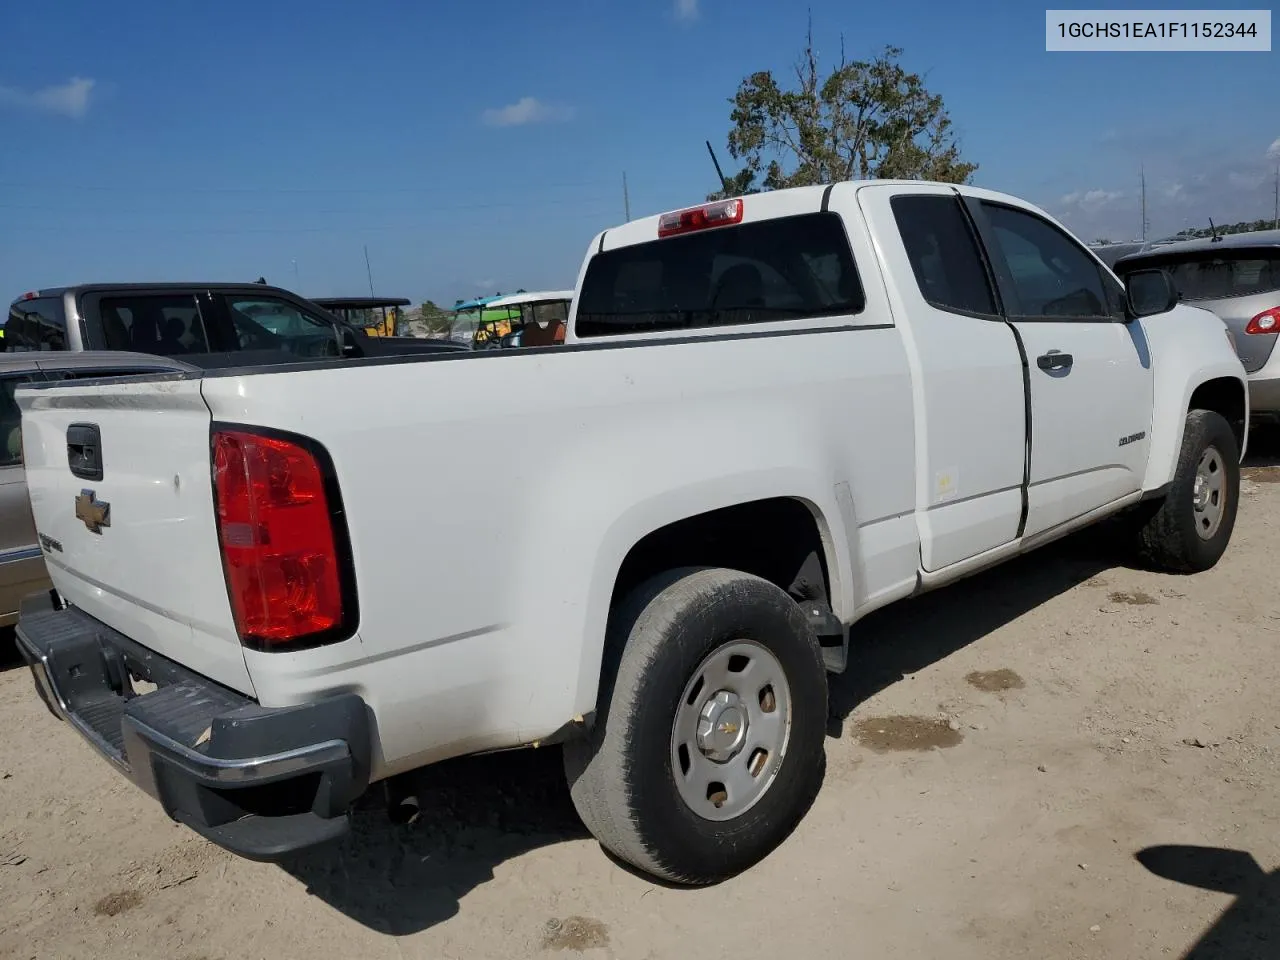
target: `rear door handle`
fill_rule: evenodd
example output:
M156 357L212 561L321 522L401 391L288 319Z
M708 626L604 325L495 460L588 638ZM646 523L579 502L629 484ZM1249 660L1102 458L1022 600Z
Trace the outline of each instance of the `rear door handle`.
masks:
M1059 352L1055 350L1039 356L1036 363L1040 369L1047 371L1072 368L1073 358L1071 354Z

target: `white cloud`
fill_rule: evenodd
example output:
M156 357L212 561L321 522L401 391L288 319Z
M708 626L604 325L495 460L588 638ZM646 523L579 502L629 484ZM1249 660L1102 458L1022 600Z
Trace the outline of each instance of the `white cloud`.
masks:
M675 6L674 10L677 20L688 22L698 19L700 15L699 0L675 0Z
M526 96L514 103L498 108L485 109L481 117L486 125L501 127L515 126L539 123L566 121L573 118L573 111L570 107L545 103L534 97Z
M1124 197L1124 193L1120 191L1112 191L1101 189L1092 189L1085 191L1076 191L1062 196L1059 201L1060 206L1077 208L1085 211L1094 212Z
M87 114L95 81L89 78L73 77L64 84L54 85L31 91L15 87L0 86L0 105L32 110L79 119Z
M1227 173L1227 183L1231 188L1242 191L1255 190L1270 179L1266 174L1260 171L1245 173L1233 170Z
M495 281L492 279L486 279L475 281L476 287L485 289L490 288L494 285Z
M1266 158L1270 160L1280 160L1280 136L1270 145L1266 152Z

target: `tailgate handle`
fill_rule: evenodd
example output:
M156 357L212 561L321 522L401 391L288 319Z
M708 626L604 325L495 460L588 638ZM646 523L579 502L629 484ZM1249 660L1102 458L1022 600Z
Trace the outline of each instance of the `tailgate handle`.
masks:
M101 439L99 426L95 424L75 423L67 427L67 449L68 463L72 474L81 479L99 481L103 479Z

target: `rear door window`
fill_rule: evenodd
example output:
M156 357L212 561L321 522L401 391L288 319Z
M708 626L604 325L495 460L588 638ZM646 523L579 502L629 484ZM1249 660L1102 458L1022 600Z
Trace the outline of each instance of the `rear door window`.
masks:
M970 315L991 316L996 314L996 305L979 248L963 212L959 198L936 195L904 195L892 197L890 204L921 294L930 305L945 311Z
M202 312L194 294L141 294L103 297L98 305L102 341L108 350L125 350L167 356L210 352L210 338Z
M580 337L713 327L858 314L866 307L864 293L840 217L832 213L816 213L713 229L637 244L598 254L589 262L579 297L575 334Z
M11 352L67 350L66 321L61 297L39 297L33 299L17 301L11 305L5 328L6 349Z

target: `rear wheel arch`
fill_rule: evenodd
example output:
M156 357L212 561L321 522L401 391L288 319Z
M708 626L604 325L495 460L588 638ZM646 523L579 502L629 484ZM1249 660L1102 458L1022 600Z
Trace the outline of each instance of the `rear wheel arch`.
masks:
M599 709L601 692L612 679L621 651L604 649L608 625L634 589L657 575L681 568L716 567L754 575L776 585L798 601L816 600L826 604L838 616L847 615L843 578L849 576L847 558L838 549L841 528L832 525L823 509L810 498L780 495L732 504L673 519L637 537L612 567L605 630L596 636L594 630L586 640L596 648L583 657L579 691L589 688L592 704Z
M636 586L655 575L680 566L715 566L750 573L772 582L800 600L815 599L838 605L839 588L832 582L839 569L830 528L819 506L797 497L771 497L724 506L677 519L654 529L635 541L618 565L612 588L611 609Z

